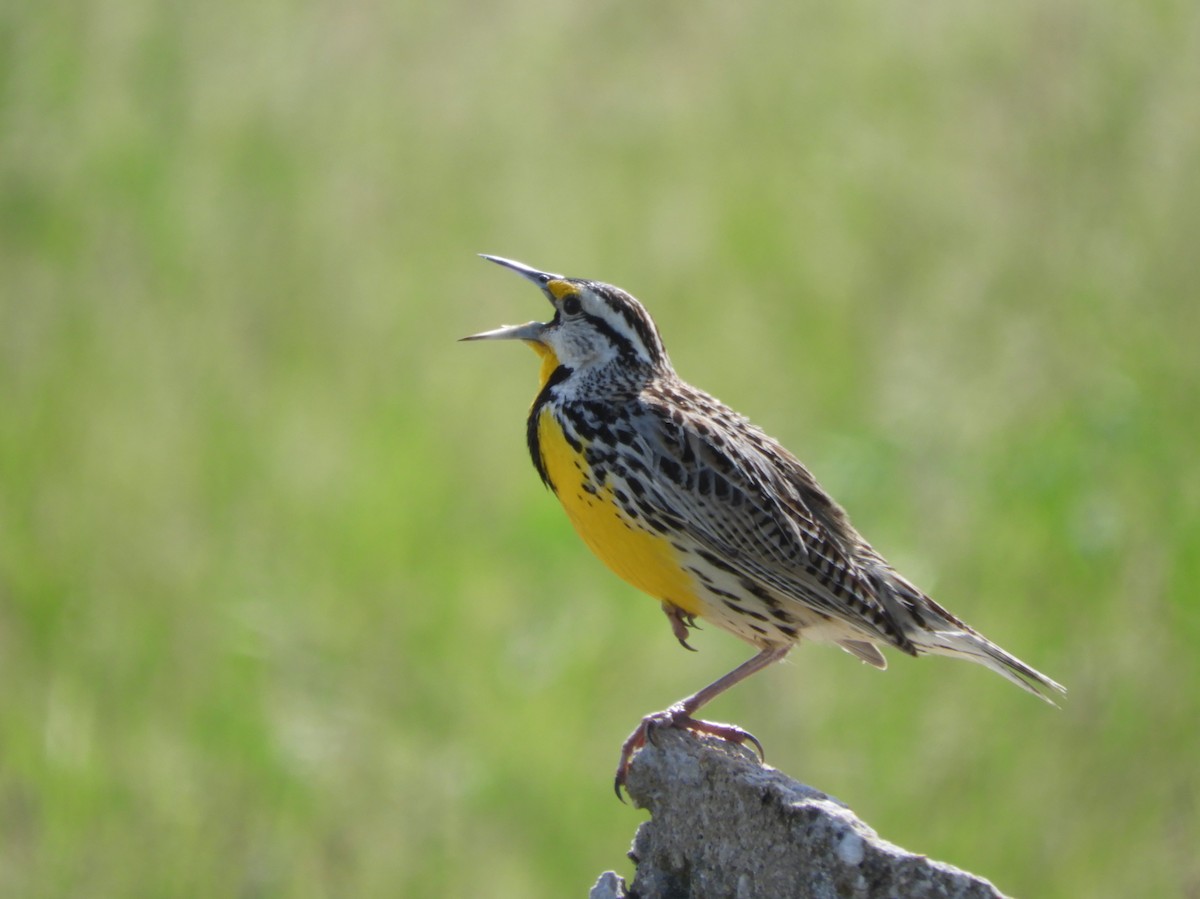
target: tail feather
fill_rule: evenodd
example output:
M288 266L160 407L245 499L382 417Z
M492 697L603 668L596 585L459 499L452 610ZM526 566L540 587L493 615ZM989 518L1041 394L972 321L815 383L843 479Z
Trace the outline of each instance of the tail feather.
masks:
M874 644L865 640L842 639L838 641L838 645L844 650L876 668L884 671L887 667L887 660Z
M986 667L1051 705L1058 706L1052 697L1054 693L1066 694L1066 688L978 634L970 631L960 630L938 630L922 635L923 639L917 644L919 649L928 652L968 659Z
M877 588L881 600L890 613L903 624L904 633L918 653L931 653L963 658L981 664L1049 704L1057 706L1052 695L1067 693L1066 688L991 642L938 604L890 567L878 554L868 548L870 565L868 571Z

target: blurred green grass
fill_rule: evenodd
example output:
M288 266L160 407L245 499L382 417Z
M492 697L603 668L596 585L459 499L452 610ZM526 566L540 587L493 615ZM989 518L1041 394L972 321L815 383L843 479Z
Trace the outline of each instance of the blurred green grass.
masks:
M1200 13L1189 3L718 5L552 5L18 3L0 11L0 683L0 891L7 895L582 895L596 874L620 861L640 815L613 802L608 783L619 742L637 720L734 665L748 650L706 630L697 656L679 652L658 610L591 560L529 468L521 438L536 360L512 348L455 346L458 335L543 313L535 292L472 257L479 250L625 286L649 303L682 374L748 413L807 460L877 546L950 608L1072 690L1056 713L973 666L899 659L884 676L817 646L723 698L714 711L762 737L774 764L850 803L890 840L982 873L1016 896L1181 896L1200 892L1199 730L1200 386L1197 236L1200 231Z

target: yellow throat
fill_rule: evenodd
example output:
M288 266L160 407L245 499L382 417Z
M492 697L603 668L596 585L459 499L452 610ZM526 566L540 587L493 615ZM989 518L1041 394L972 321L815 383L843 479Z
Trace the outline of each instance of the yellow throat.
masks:
M703 604L697 596L691 575L681 566L678 553L665 537L628 518L615 500L608 485L594 486L588 476L590 466L586 459L587 443L569 441L549 403L531 412L537 419L529 424L536 432L541 468L578 534L597 557L626 582L660 600L695 615L703 614ZM530 341L529 345L543 360L539 375L539 394L558 367L557 357L549 347Z

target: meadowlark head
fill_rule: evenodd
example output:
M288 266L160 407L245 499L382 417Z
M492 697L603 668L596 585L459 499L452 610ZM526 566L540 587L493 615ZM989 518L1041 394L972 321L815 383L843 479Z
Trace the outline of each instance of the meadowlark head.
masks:
M639 301L621 289L608 284L540 271L513 260L481 254L486 259L513 270L540 287L555 310L550 321L503 327L469 336L462 340L516 339L524 341L542 357L544 374L561 365L578 372L593 371L610 366L662 368L670 364L656 325Z

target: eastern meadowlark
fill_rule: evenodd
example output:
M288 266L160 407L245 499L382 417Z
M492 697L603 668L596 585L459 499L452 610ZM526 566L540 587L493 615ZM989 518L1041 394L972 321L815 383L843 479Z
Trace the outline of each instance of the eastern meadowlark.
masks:
M930 653L964 658L983 665L1044 700L1065 688L994 644L932 600L890 566L852 526L846 514L795 456L740 414L676 376L655 323L637 299L613 285L539 271L516 261L483 255L538 285L555 310L551 321L497 328L464 340L516 339L527 343L541 358L540 387L528 415L527 442L537 473L558 498L585 544L621 578L660 601L677 639L687 649L688 630L702 617L758 648L758 653L728 674L663 711L646 716L623 745L615 782L619 797L631 757L658 725L684 728L763 748L753 736L735 725L697 720L693 715L717 695L783 657L803 638L834 643L873 667L887 667L878 645L888 645L914 656Z

